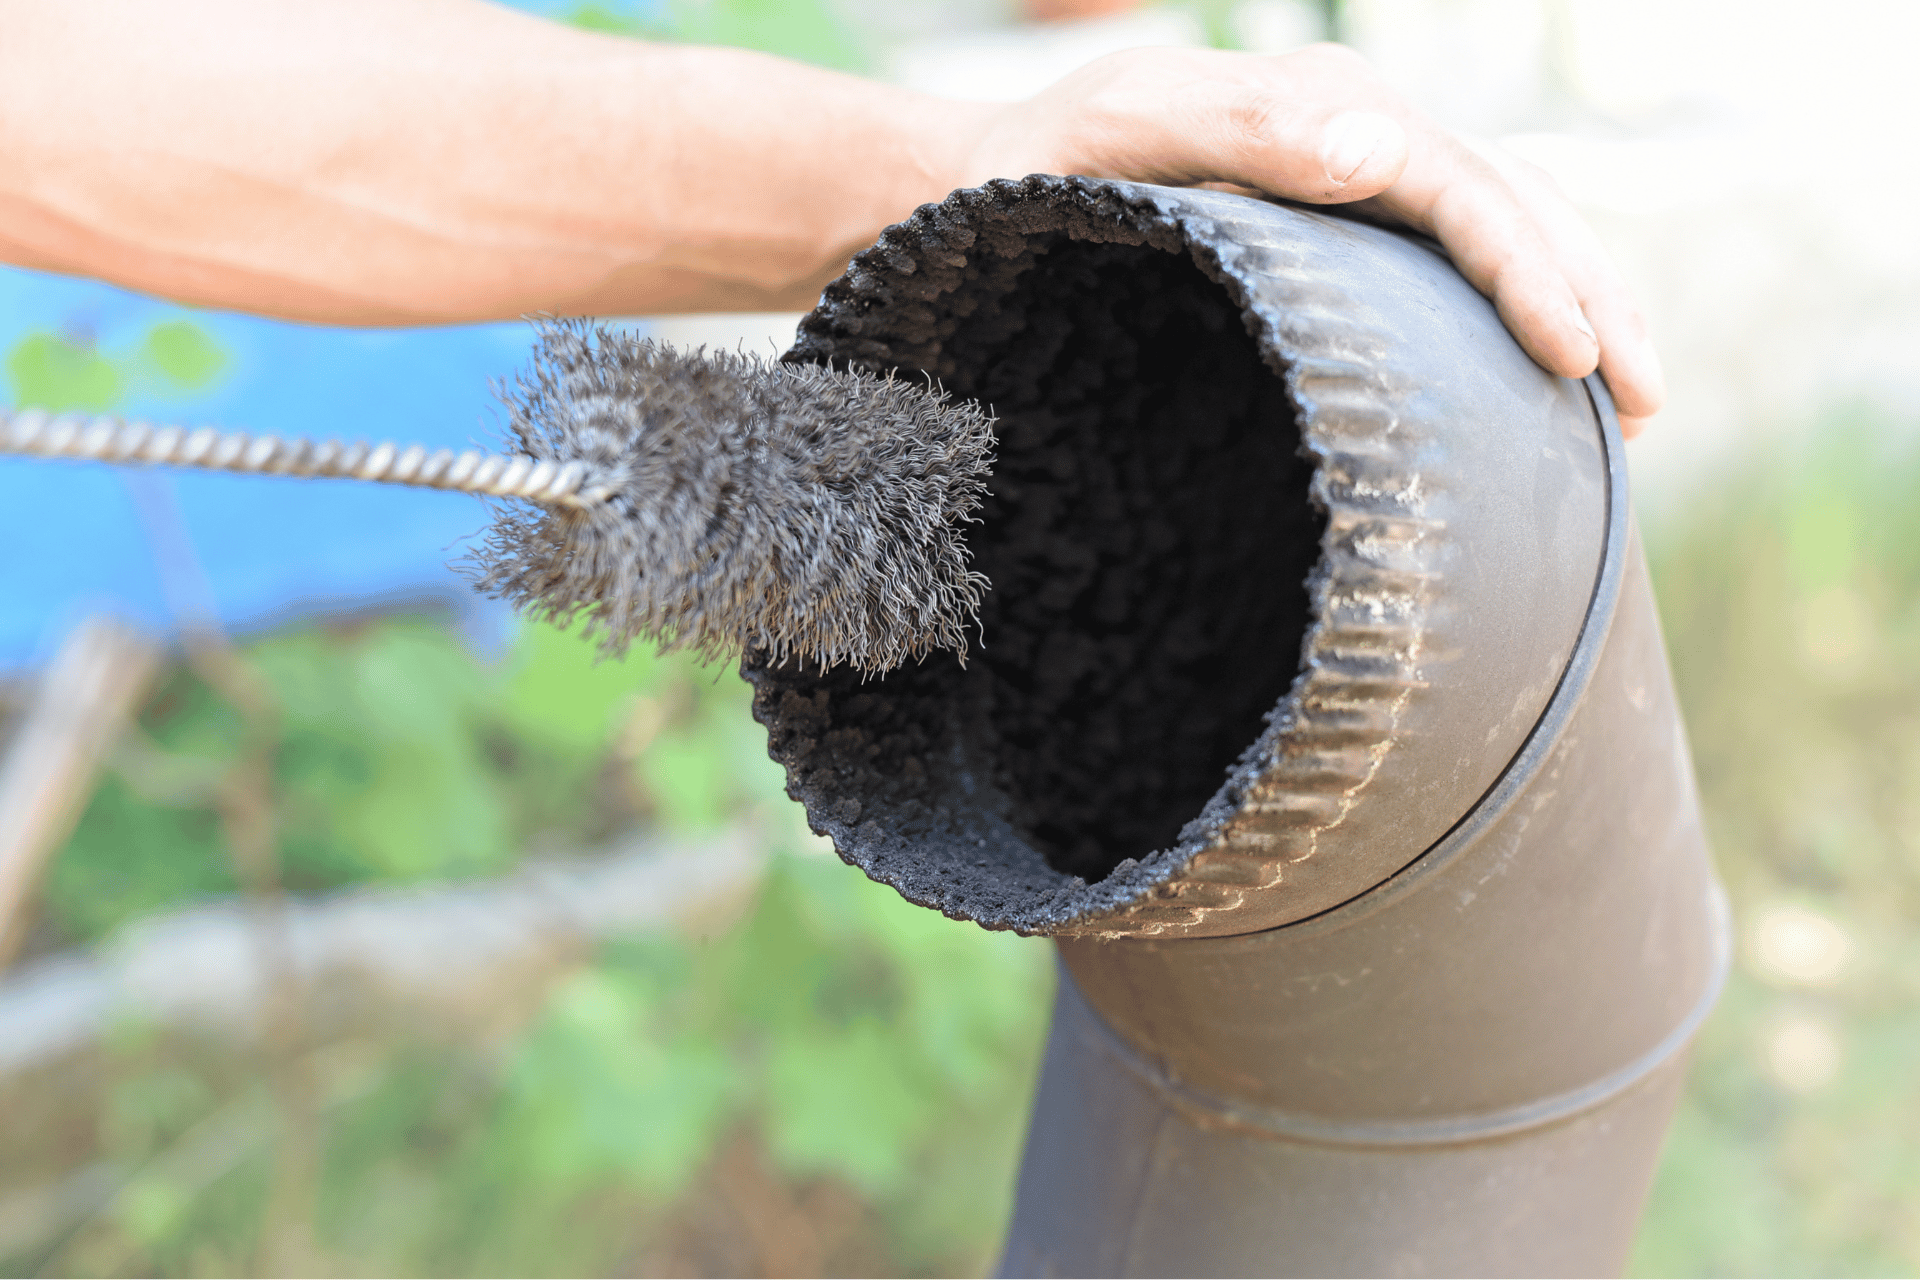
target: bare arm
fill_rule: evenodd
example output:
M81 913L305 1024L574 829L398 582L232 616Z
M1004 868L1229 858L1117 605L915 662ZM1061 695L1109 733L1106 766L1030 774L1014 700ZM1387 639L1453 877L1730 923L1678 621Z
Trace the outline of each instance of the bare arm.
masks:
M801 308L885 225L958 186L1031 172L1079 173L1173 183L1218 182L1310 202L1357 202L1439 236L1538 361L1571 377L1603 368L1631 430L1661 402L1660 372L1632 303L1585 226L1542 176L1499 154L1476 150L1408 110L1356 57L1325 46L1280 57L1149 49L1101 60L1026 103L1001 106L949 102L744 51L647 44L581 32L475 0L0 0L0 259L94 277L189 302L333 324L410 324L503 318L533 311L600 314Z
M0 256L23 265L93 275L183 301L337 324L398 324L511 317L530 311L623 312L800 307L883 226L955 185L951 116L984 113L747 51L659 46L581 32L475 0L3 0L0 12Z

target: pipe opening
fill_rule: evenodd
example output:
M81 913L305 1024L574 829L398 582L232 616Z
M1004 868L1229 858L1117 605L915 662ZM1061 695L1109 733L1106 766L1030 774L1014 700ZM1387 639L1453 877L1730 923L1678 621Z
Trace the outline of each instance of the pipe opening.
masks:
M1037 175L954 193L889 230L825 291L786 358L929 376L997 412L1001 445L983 521L965 533L977 566L990 577L981 644L964 672L948 654L863 684L857 674L743 664L790 792L846 860L913 901L991 927L1062 936L1221 937L1282 927L1364 894L1410 864L1485 796L1533 730L1582 631L1607 535L1611 465L1586 388L1544 373L1509 339L1494 310L1429 246L1359 222L1216 193Z
M1313 464L1302 455L1293 406L1232 297L1185 252L1145 244L1143 233L1104 227L1101 239L1077 239L1058 229L985 237L944 279L935 303L864 311L865 341L803 339L798 355L936 375L953 395L984 401L998 417L998 451L989 500L966 538L976 565L993 583L982 612L982 642L964 671L947 654L863 683L855 673L749 667L774 756L789 766L790 790L858 862L914 899L988 923L1068 877L1096 884L1122 865L1174 847L1221 788L1297 675L1325 519L1308 498Z

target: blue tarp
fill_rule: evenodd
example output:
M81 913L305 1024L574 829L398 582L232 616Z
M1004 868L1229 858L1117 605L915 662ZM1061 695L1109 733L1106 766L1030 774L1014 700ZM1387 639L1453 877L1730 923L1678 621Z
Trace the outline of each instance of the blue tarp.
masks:
M476 599L447 564L485 520L480 502L466 496L384 489L336 481L294 481L147 471L132 475L111 468L0 458L0 673L41 665L80 616L106 609L163 635L175 627L131 486L170 487L222 622L239 632L316 611L359 610L422 598L453 603L482 644L503 634L505 613ZM93 282L0 267L0 356L33 331L84 332L105 352L132 346L156 323L189 317L221 345L231 362L217 386L190 399L132 395L120 409L156 421L214 425L269 433L398 440L453 447L496 443L501 419L488 382L514 373L532 347L530 327L519 323L402 331L328 329L183 309ZM667 21L659 0L508 0L511 6L552 18Z
M0 458L0 671L40 665L81 615L106 609L162 634L173 630L172 616L132 485L169 485L222 622L241 631L315 610L360 609L408 599L473 600L448 563L484 521L484 508L472 497L324 481L234 477ZM188 317L220 345L230 362L215 386L190 398L134 394L123 409L153 420L216 424L261 432L417 441L435 446L493 445L503 419L489 384L513 375L531 347L532 329L521 323L401 331L329 329L179 308L92 282L0 267L0 354L35 330L87 332L103 352L134 346L155 323ZM468 615L484 635L503 621L495 608Z

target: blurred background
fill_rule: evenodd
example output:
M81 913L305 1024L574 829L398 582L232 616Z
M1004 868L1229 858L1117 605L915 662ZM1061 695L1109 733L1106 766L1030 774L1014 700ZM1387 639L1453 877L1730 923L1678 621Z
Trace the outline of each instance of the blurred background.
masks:
M733 671L643 655L596 665L590 646L474 599L447 565L482 518L468 498L0 461L0 846L55 832L37 866L0 882L0 1263L4 1274L980 1274L1003 1230L1052 984L1048 946L946 922L845 869L798 821ZM1593 220L1646 305L1672 381L1671 407L1629 455L1714 841L1741 928L1738 972L1702 1039L1632 1264L1646 1276L1920 1273L1920 420L1920 238L1913 235L1920 9L1905 0L1215 0L1140 6L1103 0L682 0L526 5L550 19L641 38L746 45L962 97L1018 99L1105 51L1158 43L1280 51L1321 38L1351 43L1440 120L1502 141L1550 171ZM0 269L0 360L11 401L319 434L485 443L499 425L488 382L510 376L531 345L520 324L410 332L325 330L187 310L86 282ZM795 316L632 318L669 340L783 350Z

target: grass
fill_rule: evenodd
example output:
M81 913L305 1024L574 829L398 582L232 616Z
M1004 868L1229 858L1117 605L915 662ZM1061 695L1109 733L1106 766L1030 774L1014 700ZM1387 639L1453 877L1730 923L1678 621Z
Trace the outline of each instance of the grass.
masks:
M1692 1077L1652 1197L1632 1268L1640 1275L1909 1275L1920 1271L1920 855L1920 507L1920 454L1863 415L1840 413L1797 452L1753 459L1702 493L1686 511L1649 530L1655 579L1717 858L1742 929L1742 955L1729 989L1696 1048ZM1812 920L1814 952L1795 957L1790 923Z

